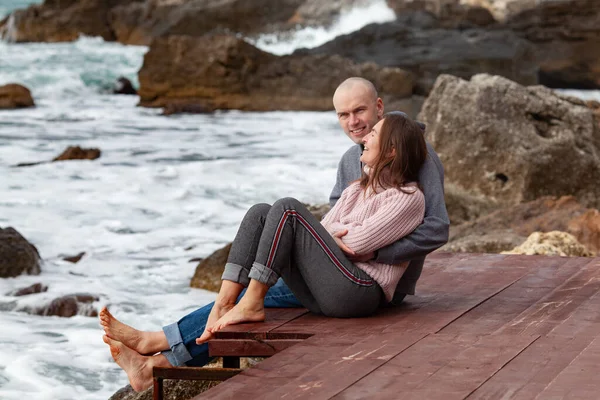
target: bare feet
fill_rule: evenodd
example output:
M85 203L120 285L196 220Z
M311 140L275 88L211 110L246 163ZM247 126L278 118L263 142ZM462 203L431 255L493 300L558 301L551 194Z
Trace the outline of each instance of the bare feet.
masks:
M152 357L142 356L136 351L126 346L122 343L112 339L104 334L103 339L110 347L111 354L116 363L126 372L130 383L133 389L137 392L142 391L152 386L153 382L153 366Z
M235 307L234 307L215 323L213 327L209 328L210 332L214 333L222 329L227 326L247 322L260 322L265 320L264 302L261 298L260 301L247 300L245 295Z
M235 302L223 302L217 300L214 305L211 311L207 320L206 326L204 331L200 337L196 339L196 344L200 345L208 341L213 338L213 333L209 331L219 319L229 312L235 305Z
M120 342L129 348L141 354L153 354L159 351L170 349L163 332L146 332L138 330L117 320L109 311L107 307L103 307L99 315L100 323L108 337Z

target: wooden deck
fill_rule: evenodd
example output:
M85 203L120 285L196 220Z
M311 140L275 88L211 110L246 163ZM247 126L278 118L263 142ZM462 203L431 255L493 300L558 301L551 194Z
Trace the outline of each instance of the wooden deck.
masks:
M234 326L209 345L213 355L274 355L194 399L202 399L445 399L600 399L600 285L600 258L578 258L437 253L428 257L418 288L418 295L409 297L405 305L383 310L373 317L358 319L331 319L310 314L303 310L272 310L265 323Z

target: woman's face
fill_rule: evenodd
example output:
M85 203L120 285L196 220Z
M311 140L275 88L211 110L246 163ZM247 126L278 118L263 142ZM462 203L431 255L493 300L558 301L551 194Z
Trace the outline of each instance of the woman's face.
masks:
M370 167L373 167L379 155L380 151L380 144L379 140L380 132L384 119L382 119L373 127L370 133L363 138L364 148L363 152L359 160Z

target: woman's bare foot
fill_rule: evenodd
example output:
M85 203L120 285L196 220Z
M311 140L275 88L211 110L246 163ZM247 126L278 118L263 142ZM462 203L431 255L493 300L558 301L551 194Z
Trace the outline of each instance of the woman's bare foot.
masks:
M208 341L213 338L213 333L209 331L209 328L212 328L217 321L231 310L235 306L235 302L226 302L217 300L213 306L207 320L206 326L204 331L200 337L196 339L196 344L200 345Z
M130 383L133 389L137 392L142 391L152 386L153 382L153 366L152 357L142 356L136 351L126 346L122 343L112 339L104 334L103 341L109 345L111 354L116 363L126 372Z
M169 345L163 332L147 332L138 330L117 320L109 311L107 307L103 307L99 315L100 323L108 337L119 342L141 354L153 354L160 351L169 349Z
M261 298L260 301L248 300L245 295L235 307L234 307L215 323L213 327L209 328L210 332L214 333L222 329L227 326L247 322L261 322L265 320L264 302Z

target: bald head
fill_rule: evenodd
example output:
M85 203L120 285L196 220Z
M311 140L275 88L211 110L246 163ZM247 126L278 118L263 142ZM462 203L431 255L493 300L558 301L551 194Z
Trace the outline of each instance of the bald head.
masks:
M336 98L349 93L354 94L363 94L368 97L374 101L376 101L378 97L377 91L373 83L366 79L359 77L351 77L342 82L337 88L334 93L333 100L335 107Z
M383 101L379 98L376 90L373 84L369 81L363 78L357 77L353 77L347 79L340 84L336 90L333 97L333 104L337 114L340 125L349 138L356 143L361 143L363 138L370 132L373 127L383 116Z

